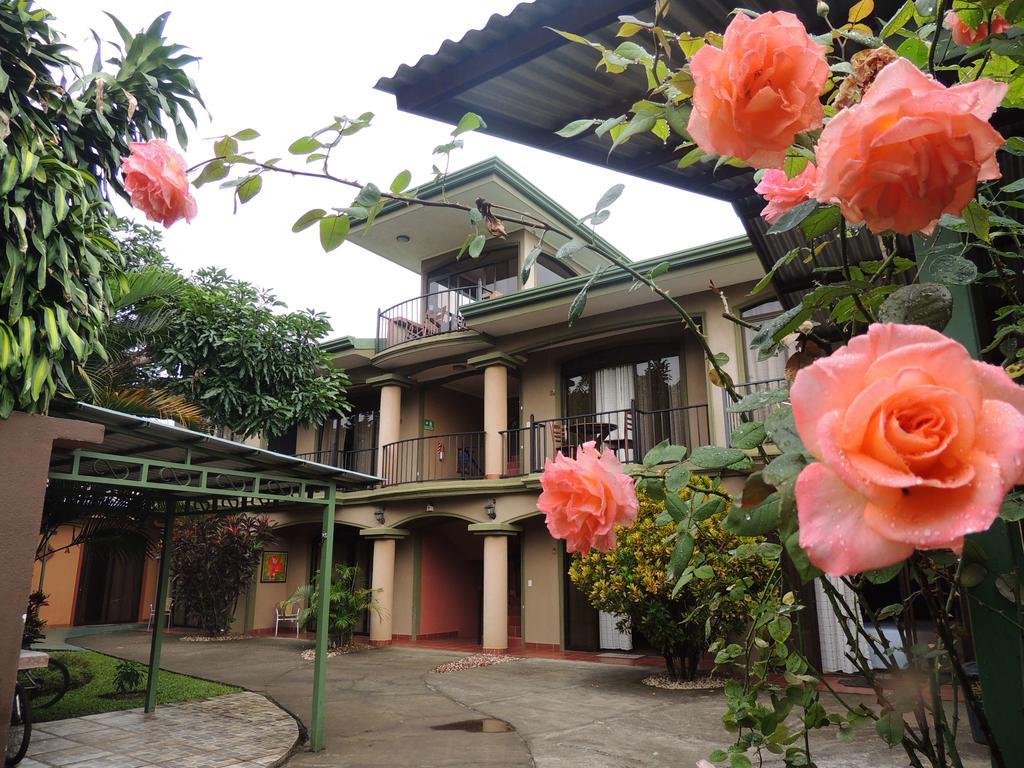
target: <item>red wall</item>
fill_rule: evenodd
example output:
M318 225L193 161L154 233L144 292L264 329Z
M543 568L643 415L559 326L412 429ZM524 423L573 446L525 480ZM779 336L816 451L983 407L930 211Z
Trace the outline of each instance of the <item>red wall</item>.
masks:
M480 591L482 587L482 561L464 560L462 554L444 534L426 529L422 535L421 581L420 636L456 633L459 638L475 641L479 638Z

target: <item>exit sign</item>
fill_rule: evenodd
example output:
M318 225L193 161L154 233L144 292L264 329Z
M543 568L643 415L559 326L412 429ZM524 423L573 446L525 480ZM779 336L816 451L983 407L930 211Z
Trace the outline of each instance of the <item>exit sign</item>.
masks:
M435 427L435 422L431 419L424 419L423 424L423 429L426 431L434 431Z

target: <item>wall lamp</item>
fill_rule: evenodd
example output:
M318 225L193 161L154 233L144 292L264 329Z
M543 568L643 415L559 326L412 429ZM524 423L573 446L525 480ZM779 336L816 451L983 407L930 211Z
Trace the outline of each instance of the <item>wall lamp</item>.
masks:
M373 514L374 518L378 525L385 525L385 510L382 506L375 509Z
M485 505L484 510L488 518L492 520L496 519L496 500L492 497Z

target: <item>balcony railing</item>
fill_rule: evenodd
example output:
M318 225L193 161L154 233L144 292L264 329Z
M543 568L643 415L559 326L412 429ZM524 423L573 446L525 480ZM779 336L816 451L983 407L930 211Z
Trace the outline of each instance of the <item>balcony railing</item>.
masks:
M336 450L326 450L296 454L296 458L370 475L375 475L377 451L376 447L364 449L344 451Z
M600 412L532 422L530 426L502 433L503 455L503 475L509 477L543 471L546 460L555 456L558 451L573 452L577 446L591 441L614 452L622 462L640 462L647 450L666 439L675 444L691 446L705 445L711 442L708 405L700 405L645 411L637 408Z
M428 436L403 440L383 446L381 474L386 485L447 480L484 479L484 467L485 433L481 431Z
M747 395L779 388L788 382L784 377L766 380L736 384L735 388L739 395L746 397ZM727 392L723 391L723 406L726 417L726 433L727 445L731 445L731 437L736 428L743 422L743 414L737 413L731 411L732 402ZM763 421L770 412L778 408L781 404L777 404L749 412L750 421Z
M427 294L405 301L378 312L376 351L379 352L405 342L463 330L467 327L461 313L462 307L476 302L489 295L487 289L480 287L465 287L467 288L449 289Z

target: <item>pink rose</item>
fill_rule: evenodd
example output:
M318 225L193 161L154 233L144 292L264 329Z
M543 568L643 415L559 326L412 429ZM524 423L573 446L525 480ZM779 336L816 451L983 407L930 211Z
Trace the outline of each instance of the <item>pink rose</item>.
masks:
M987 122L1006 94L1007 84L984 79L947 88L901 57L883 68L860 103L841 111L825 127L817 144L818 178L815 198L824 202L838 202L846 219L855 225L865 221L872 232L892 231L907 235L917 232L930 234L943 213L959 215L974 197L978 181L999 178L1001 174L995 155L1005 139Z
M964 534L987 530L997 517L1006 493L1024 478L1024 391L1001 368L972 360L962 345L925 326L876 324L845 347L799 371L790 393L796 426L807 450L819 461L802 470L796 484L800 542L813 564L832 575L847 575L888 566L906 559L914 550L948 548L961 552Z
M144 213L150 220L162 222L165 227L169 227L179 219L192 220L197 213L197 205L191 194L184 158L163 140L156 139L146 142L134 142L130 144L131 154L121 160L125 187L129 192L133 206Z
M813 41L797 17L789 12L767 12L754 19L741 12L736 14L726 30L722 49L707 44L693 57L690 67L695 84L688 130L695 141L706 152L738 158L754 167L781 167L788 149L798 133L819 127L823 119L823 107L819 100L829 72L824 48Z
M766 199L768 203L760 214L768 224L773 224L785 213L796 206L813 197L818 169L813 163L808 163L805 169L798 175L790 179L783 170L773 169L766 171L755 191Z
M997 12L993 15L991 29L987 21L982 21L976 29L968 25L959 15L956 11L949 10L944 17L943 26L950 31L953 41L958 45L966 47L983 41L991 34L999 34L1013 27L1003 16Z
M538 500L538 508L545 513L548 530L553 537L566 540L568 551L610 550L616 543L615 526L630 526L637 516L638 503L632 478L624 474L622 465L613 452L606 449L603 454L596 449L594 441L579 447L575 460L565 456L559 451L554 461L547 460L541 479L542 492Z

